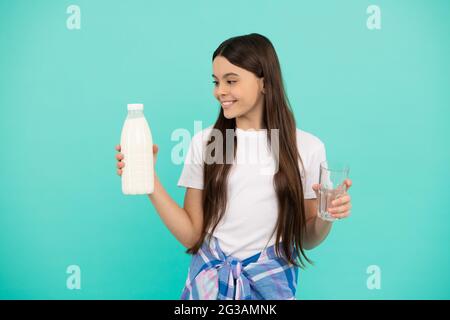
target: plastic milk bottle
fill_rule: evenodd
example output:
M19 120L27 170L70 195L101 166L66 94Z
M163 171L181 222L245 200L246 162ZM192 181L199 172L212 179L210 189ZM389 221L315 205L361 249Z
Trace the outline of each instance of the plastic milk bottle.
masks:
M131 195L148 194L153 193L154 189L153 145L152 136L150 129L143 112L144 104L127 104L128 114L123 126L121 134L121 151L124 155L123 161L125 165L122 170L122 192L126 195Z

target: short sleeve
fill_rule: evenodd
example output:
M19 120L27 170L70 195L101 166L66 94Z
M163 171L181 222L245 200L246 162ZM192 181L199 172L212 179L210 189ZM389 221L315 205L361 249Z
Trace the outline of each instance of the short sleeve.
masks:
M203 190L203 173L202 140L202 136L201 134L195 135L192 139L185 159L183 168L177 185L181 187L189 187Z
M320 167L320 163L326 160L326 152L325 147L323 143L318 146L312 154L309 163L307 164L305 181L304 198L307 199L313 199L317 197L312 187L313 184L319 184Z

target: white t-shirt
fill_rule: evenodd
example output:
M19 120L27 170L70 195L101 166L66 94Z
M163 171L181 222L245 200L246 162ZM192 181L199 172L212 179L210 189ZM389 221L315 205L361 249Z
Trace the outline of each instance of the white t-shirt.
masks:
M266 247L270 246L275 243L276 232L274 232L276 226L278 211L277 197L273 183L274 159L268 146L266 130L244 130L236 128L237 143L236 158L229 173L227 190L228 194L226 211L214 232L214 236L218 238L219 244L226 255L230 255L242 260L262 251ZM317 197L311 186L319 181L320 162L327 160L324 143L318 138L310 133L297 129L297 146L306 171L304 171L299 161L305 200ZM205 148L212 126L196 133L193 137L185 159L185 163L177 186L203 189L203 164Z

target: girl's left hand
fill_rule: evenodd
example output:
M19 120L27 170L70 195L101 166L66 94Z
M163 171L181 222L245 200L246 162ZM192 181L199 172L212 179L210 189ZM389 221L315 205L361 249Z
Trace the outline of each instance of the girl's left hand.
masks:
M335 218L339 219L346 218L350 216L350 210L352 206L351 203L351 198L347 191L351 186L353 182L349 179L347 179L343 182L346 184L347 190L345 191L343 196L332 201L332 207L328 207L328 212ZM317 200L319 196L318 192L319 192L320 185L315 183L312 187L316 194Z

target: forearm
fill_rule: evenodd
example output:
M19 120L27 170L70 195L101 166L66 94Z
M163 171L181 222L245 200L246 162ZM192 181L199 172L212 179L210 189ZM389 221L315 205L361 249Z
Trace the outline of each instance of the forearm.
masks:
M148 195L150 200L164 223L170 231L186 248L190 248L196 242L197 238L193 225L188 213L175 202L166 191L160 182L158 177L155 174L154 185L154 192Z
M304 243L303 249L310 250L316 247L325 240L330 231L332 226L332 222L327 221L320 219L317 215L307 221L306 229L307 229L306 235Z

